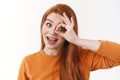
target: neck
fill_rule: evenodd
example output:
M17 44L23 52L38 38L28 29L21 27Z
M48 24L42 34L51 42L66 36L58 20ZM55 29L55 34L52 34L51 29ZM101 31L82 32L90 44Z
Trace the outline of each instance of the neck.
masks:
M61 49L52 49L44 48L43 51L48 55L57 55Z

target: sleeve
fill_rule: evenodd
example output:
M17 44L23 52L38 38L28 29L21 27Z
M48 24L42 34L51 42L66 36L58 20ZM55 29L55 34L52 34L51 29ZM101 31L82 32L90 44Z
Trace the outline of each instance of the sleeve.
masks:
M94 71L92 70L103 69L109 68L120 65L120 44L114 42L108 41L101 41L101 45L99 49L96 53L92 54L93 55L89 58L93 59L91 61L91 70Z
M27 78L26 69L26 62L24 58L23 60L20 67L18 75L18 80L29 80L28 76Z

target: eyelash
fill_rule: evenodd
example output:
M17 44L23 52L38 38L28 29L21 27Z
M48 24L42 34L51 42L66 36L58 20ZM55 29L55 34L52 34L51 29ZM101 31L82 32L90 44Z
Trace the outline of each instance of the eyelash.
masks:
M48 27L52 27L52 24L50 23L46 23L47 28Z

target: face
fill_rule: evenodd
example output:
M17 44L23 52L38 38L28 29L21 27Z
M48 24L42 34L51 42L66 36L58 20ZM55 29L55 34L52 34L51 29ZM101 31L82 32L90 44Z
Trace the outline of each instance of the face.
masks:
M57 25L60 25L58 24L63 23L63 21L61 17L61 15L54 13L50 13L47 17L42 27L42 32L43 40L45 44L45 48L50 49L56 49L56 50L60 48L64 45L65 39L61 36L60 35L55 33L55 31L57 27Z

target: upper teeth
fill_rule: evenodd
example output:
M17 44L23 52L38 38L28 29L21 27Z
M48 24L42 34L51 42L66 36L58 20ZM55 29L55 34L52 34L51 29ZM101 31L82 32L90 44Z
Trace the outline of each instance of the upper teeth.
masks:
M57 40L54 38L48 38L51 40Z

